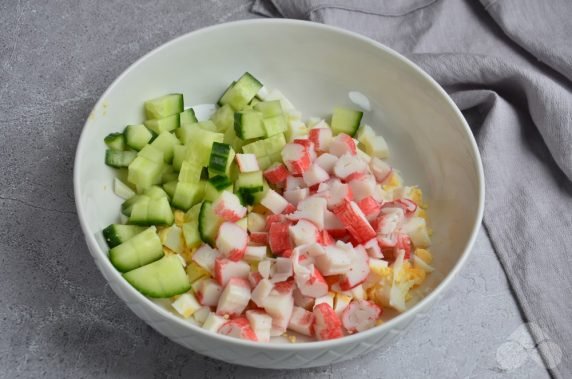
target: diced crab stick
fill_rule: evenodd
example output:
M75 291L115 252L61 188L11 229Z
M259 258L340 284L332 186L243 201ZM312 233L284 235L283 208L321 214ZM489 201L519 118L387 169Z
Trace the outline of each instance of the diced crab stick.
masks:
M376 222L376 230L378 234L383 235L388 235L395 232L397 228L401 225L404 215L402 209L398 208L382 208L381 213Z
M328 151L333 138L331 129L327 127L314 127L309 132L309 140L313 142L316 151L320 152L324 152Z
M224 325L227 321L227 319L223 318L224 317L218 315L214 312L210 312L206 319L205 320L202 326L203 328L212 332L218 332L218 331L222 325Z
M333 292L328 292L326 295L319 297L318 296L315 300L314 307L318 306L320 304L325 303L329 305L333 308L334 304L335 293Z
M270 295L292 295L295 287L295 284L293 280L284 280L286 281L276 282L274 283L274 287Z
M398 204L402 207L404 211L406 216L408 216L414 213L417 209L417 204L413 201L409 199L405 198L400 198L402 199L397 199L393 201Z
M382 312L381 308L374 303L366 300L354 300L344 310L341 317L344 328L350 333L360 332L374 327Z
M389 178L392 172L391 166L386 162L378 158L374 157L369 163L370 169L375 178L378 183L382 183Z
M222 325L218 331L218 333L224 335L245 340L257 341L257 337L255 333L252 329L249 322L246 318L241 317L227 321L224 325Z
M342 274L346 273L351 268L351 261L350 257L345 250L336 245L324 246L325 254L315 257L315 264L321 274L326 276Z
M339 158L334 167L334 174L340 179L345 180L349 180L350 176L354 175L351 179L355 179L355 175L362 175L367 168L367 164L362 160L358 157L348 154L344 154Z
M268 279L270 276L272 263L273 263L271 259L266 259L267 258L264 259L258 263L258 271L262 276L263 278Z
M278 254L282 253L287 250L292 249L292 244L290 239L289 230L289 225L290 224L286 223L275 222L271 224L268 237L269 243L270 248L273 253Z
M220 285L225 286L231 279L236 278L241 278L246 279L250 271L250 265L243 261L233 261L228 259L222 258L218 258L215 262L214 272L214 276L216 280Z
M289 172L287 168L284 164L280 163L276 163L265 170L263 174L267 181L271 184L277 186L282 186L286 180L289 174Z
M275 191L270 189L269 189L261 200L261 204L269 210L274 214L281 214L286 208L289 204L287 200Z
M270 332L272 325L272 320L271 316L260 310L249 310L244 313L249 322L251 327L255 333L258 341L263 342L269 342L270 338Z
M378 234L377 238L378 244L382 250L386 250L390 248L394 248L397 244L398 233L391 233L389 234Z
M291 330L307 336L312 336L313 332L313 326L315 319L315 317L313 313L301 307L294 306L292 314L289 321L288 328Z
M357 203L359 207L370 222L377 218L380 212L381 208L380 203L371 196L369 196L362 199Z
M380 201L382 200L382 195L380 190L373 176L369 175L364 175L359 178L355 179L348 182L351 191L354 199L356 202L361 200L367 197L373 197L375 200Z
M265 245L263 246L247 246L245 252L243 259L247 261L250 262L258 262L263 260L266 256L266 251L267 249Z
M293 294L294 304L299 307L309 310L313 308L314 300L314 298L309 296L304 296L298 288L294 289Z
M224 222L220 227L216 242L217 248L221 254L233 261L238 261L243 258L248 241L248 235L246 231L235 223L229 222Z
M313 313L315 318L314 327L314 334L318 340L328 340L343 337L342 322L329 304L323 303L313 308Z
M358 246L352 249L348 249L351 256L351 267L348 272L345 273L339 283L340 288L344 291L352 289L365 281L370 273L369 262L369 258L363 246Z
M305 182L308 187L314 186L321 183L326 181L330 178L328 173L322 168L318 165L314 163L310 167L310 168L303 173L303 178Z
M247 210L240 202L239 198L234 194L227 191L223 191L221 195L213 204L213 208L216 214L220 217L227 221L231 222L235 222L245 217Z
M313 196L303 201L298 204L298 210L292 214L288 215L288 219L292 220L296 220L305 219L315 224L318 229L324 229L324 212L327 207L327 203L326 199L319 197Z
M405 222L404 223L402 229L406 234L408 234L412 242L416 248L425 248L429 246L431 241L428 232L425 219L418 217L412 217Z
M354 201L345 201L342 205L338 206L334 211L336 215L344 225L349 232L360 244L368 241L376 236L376 233L361 210Z
M236 154L235 158L239 169L241 173L252 172L259 171L260 169L258 164L257 159L255 154Z
M375 238L363 244L364 249L365 248L367 253L370 258L376 258L380 259L384 257L379 244L378 240Z
M334 173L334 169L335 165L338 160L338 157L332 154L327 153L323 153L316 159L314 163L316 164L326 171L330 175Z
M330 153L339 157L343 156L345 154L349 154L353 156L357 155L357 149L355 141L348 135L344 133L341 133L334 137L330 144L329 149L329 153Z
M278 289L278 282L284 282L293 275L293 271L292 262L289 258L279 257L275 259L274 263L271 267L270 278L271 282L276 283Z
M254 303L259 307L263 307L264 301L270 294L274 287L274 284L267 279L261 279L256 286L252 292L251 296Z
M283 195L286 200L291 204L295 206L299 205L298 204L309 196L309 189L307 188L300 188L294 190L284 191Z
M268 243L268 233L266 232L254 232L250 233L249 241L254 244L265 245ZM264 246L256 246L259 247L266 247Z
M314 161L317 157L314 144L311 140L303 138L298 138L293 140L293 143L301 145L305 147L310 156L311 161Z
M396 251L402 250L404 253L404 260L409 260L411 256L411 242L410 238L407 234L403 233L400 233L397 238Z
M289 231L290 235L294 242L296 246L307 244L317 243L320 239L320 233L317 227L311 222L305 219L301 219L294 225L289 227Z
M294 143L289 143L284 146L281 153L282 159L284 163L290 172L295 175L300 175L310 167L311 162L311 158L309 153L306 147L300 144Z
M291 293L281 294L283 293L271 293L264 301L264 310L273 318L272 325L273 327L271 331L271 335L280 335L286 330L294 307L293 298Z
M209 278L202 281L201 282L197 291L196 290L196 295L197 299L201 305L206 306L215 306L217 305L223 289L221 285L217 283L214 279Z
M299 290L302 295L315 298L326 295L328 292L328 285L324 278L320 272L313 264L308 267L298 267L295 274L295 279L297 286Z
M335 243L335 239L332 236L327 230L324 230L320 232L320 241L318 242L324 246L326 246L331 245Z
M232 277L225 287L219 299L216 312L219 315L237 316L242 314L251 298L251 293L250 286L247 280L239 277Z
M248 281L251 287L251 288L255 288L258 284L263 278L261 274L258 272L250 272L248 275Z
M336 314L340 318L343 312L352 300L352 297L346 294L336 292L336 294L334 298L334 310Z
M205 270L211 274L215 273L214 272L215 264L216 259L221 255L216 249L212 249L209 245L205 244L196 250L192 256L192 260L198 265Z
M267 216L266 221L266 231L269 231L271 227L274 223L290 223L290 222L286 217L285 215L279 214L274 214L276 215L271 215Z
M306 187L305 183L302 177L292 176L294 175L289 175L286 179L286 183L285 190L288 191Z

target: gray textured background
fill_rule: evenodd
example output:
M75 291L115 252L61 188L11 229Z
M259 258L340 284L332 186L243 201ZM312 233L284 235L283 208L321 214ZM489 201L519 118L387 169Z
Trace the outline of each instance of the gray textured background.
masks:
M519 365L518 356L510 353L497 358L497 352L513 332L522 330L523 322L503 272L487 238L482 231L469 261L444 299L416 324L394 345L350 362L323 368L293 371L260 370L230 365L195 354L163 338L134 316L112 292L93 264L83 240L75 211L72 181L73 159L81 128L95 101L116 76L146 52L179 35L212 24L251 17L248 0L170 1L20 1L0 0L0 291L0 378L163 377L317 377L498 378L547 377L547 372L530 358Z

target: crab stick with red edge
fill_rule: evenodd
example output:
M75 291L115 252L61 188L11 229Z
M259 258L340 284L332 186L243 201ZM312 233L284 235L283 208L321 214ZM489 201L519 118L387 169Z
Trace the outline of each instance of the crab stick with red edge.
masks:
M331 128L314 128L309 131L309 137L308 135L309 140L313 142L316 151L321 152L328 152L333 137Z
M347 154L354 156L357 154L357 149L356 144L353 138L346 134L340 132L331 142L329 148L329 153L330 153L338 157L344 156L342 155Z
M280 254L286 250L292 249L292 244L290 239L289 230L289 224L287 223L273 222L270 227L268 237L268 241L271 251L276 254Z
M216 311L218 315L238 316L242 314L251 298L251 293L250 286L247 280L239 277L232 277L226 285L219 299Z
M301 175L310 167L311 163L311 158L306 146L296 143L290 143L285 145L281 153L282 159L284 163L290 172L295 175Z
M345 201L339 206L335 208L334 212L349 232L360 244L368 241L376 236L375 231L370 224L364 214L354 201Z
M216 241L216 245L219 252L224 256L233 261L238 261L242 259L248 243L248 235L245 230L235 223L229 222L224 222L220 227Z
M214 276L216 280L220 285L225 286L231 279L236 278L241 278L246 279L250 271L250 265L243 261L234 261L224 258L217 258L214 265Z
M224 335L245 340L258 341L257 337L255 333L252 329L249 322L246 318L241 317L228 321L218 329L218 333Z
M315 335L318 340L328 340L343 337L342 323L330 305L326 303L321 303L314 307L313 312L315 319L314 325L313 327Z
M315 321L315 317L313 313L301 307L294 306L292 314L289 321L288 328L291 330L307 336L313 336L313 325Z
M283 185L287 178L289 174L289 172L287 168L284 164L280 163L276 163L265 170L263 174L266 180L272 185L279 186Z
M348 251L351 256L351 267L342 277L339 283L340 288L344 291L348 291L364 282L367 278L370 272L369 263L369 257L363 246L356 246L356 247Z
M354 300L343 310L341 317L343 327L350 333L360 332L374 327L382 312L381 308L373 302L365 300Z

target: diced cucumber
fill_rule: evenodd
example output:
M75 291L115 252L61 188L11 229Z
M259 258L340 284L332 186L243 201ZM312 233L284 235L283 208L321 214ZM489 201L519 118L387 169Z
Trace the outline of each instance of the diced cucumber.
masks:
M197 126L202 129L205 130L213 132L217 132L217 127L214 122L210 120L205 120L207 121L202 121L197 123Z
M191 209L185 213L184 220L185 224L186 223L194 221L198 223L199 216L201 207L202 207L202 203L198 203L191 207Z
M174 148L173 159L172 163L175 171L179 171L181 167L183 161L185 157L186 151L186 146L184 145L175 145Z
M253 200L254 204L260 204L260 203L266 194L270 187L265 179L263 179L263 187L261 191L256 192L252 194L253 196Z
M184 100L182 94L171 94L163 96L157 98L146 101L144 104L145 115L147 120L156 119L160 119L165 117L183 112L184 106Z
M228 176L230 167L235 157L235 153L231 146L227 144L222 143L214 142L212 146L208 169L209 176L224 175Z
M240 112L236 112L234 116L234 126L235 134L240 138L244 140L252 139L262 137L264 137L266 133L265 132L262 121L262 113L257 111L242 111Z
M106 151L105 162L108 166L116 168L128 167L135 159L138 154L134 151L121 151L108 149Z
M222 107L218 108L211 118L217 128L217 132L226 132L229 128L233 128L234 124L234 112L229 105L223 105Z
M158 163L163 163L164 161L164 153L155 146L151 145L147 145L141 149L137 155L139 157L143 157L148 159L151 161Z
M109 149L117 151L121 151L125 149L125 141L124 137L122 133L112 133L107 136L104 139L105 144L107 145Z
M168 196L164 189L158 186L153 186L145 190L143 194L151 199L154 199L167 198Z
M174 114L163 118L147 120L144 123L145 126L156 134L160 134L165 131L170 132L180 127L180 121L179 114Z
M130 198L134 196L135 192L126 184L116 177L114 179L114 193L118 196L125 200Z
M161 181L162 173L164 169L164 164L161 157L161 163L151 160L142 156L138 156L128 167L128 181L136 186L138 191L141 191L155 184L159 184Z
M280 133L284 133L287 129L287 123L284 115L281 114L269 117L263 119L263 126L265 133L266 137L270 137Z
M112 224L107 227L102 232L108 246L112 248L121 244L127 241L136 235L144 231L147 228L133 225Z
M187 146L184 159L195 163L203 167L207 167L208 165L213 142L223 142L224 136L222 133L215 133L196 127L192 127L186 135L186 140L182 142Z
M214 247L219 228L223 221L214 211L212 203L208 201L204 201L201 207L199 215L199 233L202 241Z
M190 249L196 248L200 246L202 242L199 231L198 226L198 222L199 221L195 220L190 222L184 223L182 226L183 235L185 242L186 247Z
M161 183L165 183L178 180L178 172L170 165L165 165L162 172L161 177Z
M164 162L169 163L172 161L174 152L174 147L180 144L179 140L170 132L164 131L150 144L161 152L162 150L164 157Z
M178 180L182 183L198 183L201 178L202 166L198 165L192 161L188 160L183 160L179 173Z
M141 200L145 198L147 198L147 196L143 195L136 195L132 197L123 202L121 206L121 211L123 215L129 217L131 214L134 204Z
M174 195L178 182L177 180L172 180L174 181L170 181L163 184L163 188L165 191L169 196L172 199Z
M226 130L224 134L224 138L223 142L232 146L235 151L241 151L242 146L245 144L245 141L238 137L237 137L233 127L231 127Z
M191 124L199 122L198 121L192 108L189 108L179 114L179 122L181 126L188 124Z
M173 224L174 218L167 196L156 199L151 199L146 196L134 204L129 219L129 223L136 225L169 225Z
M211 178L205 183L204 194L204 200L214 202L220 195L223 191L227 191L232 192L233 188L233 185L231 181L228 177L219 175Z
M281 160L280 153L286 142L285 138L283 134L278 134L268 138L250 143L242 147L243 153L250 154L255 154L261 170L268 168L273 163Z
M284 114L279 100L274 100L272 101L267 101L259 102L254 105L254 109L262 113L264 118L268 118Z
M246 72L234 83L227 89L217 103L221 106L227 104L237 111L241 110L251 101L262 86L262 84L254 77L250 73Z
M256 200L255 194L264 190L264 181L262 171L255 171L257 172L240 173L235 183L234 189L241 199L244 204L253 204Z
M125 128L123 133L125 140L126 145L133 149L139 151L152 140L153 135L149 129L142 124L138 124L136 125L129 125Z
M123 276L132 286L144 295L154 298L167 298L187 292L191 287L191 285L184 268L179 258L175 255L170 255L152 263L123 274Z
M173 207L186 211L194 205L201 201L204 195L205 191L205 181L200 181L196 183L190 183L180 182L176 185L172 199L172 203Z
M357 131L360 125L361 120L363 116L363 112L357 110L346 108L340 107L336 107L333 111L331 122L331 127L334 134L344 133L349 135L353 137Z
M153 226L141 232L119 245L112 248L109 253L109 257L112 264L121 272L126 272L138 268L159 259L164 255L161 242L156 232L156 228Z

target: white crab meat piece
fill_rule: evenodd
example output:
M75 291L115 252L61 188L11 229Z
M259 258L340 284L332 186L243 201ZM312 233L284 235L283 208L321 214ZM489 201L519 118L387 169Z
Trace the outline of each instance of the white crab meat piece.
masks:
M319 197L311 197L306 199L299 203L297 211L287 216L291 220L296 220L305 219L310 221L314 223L318 228L318 229L322 230L324 226L324 211L327 207L327 200Z
M308 138L313 142L315 147L316 151L323 152L328 151L333 138L332 130L328 127L326 123L322 120L312 128L309 132Z
M351 267L343 276L339 284L341 289L345 291L350 290L366 280L370 272L369 263L369 258L363 246L359 245L352 249L348 249L348 252L351 258Z
M284 282L293 275L293 271L292 262L289 258L279 257L275 259L274 263L271 267L270 280L274 283Z
M351 268L351 261L350 257L345 249L341 248L337 245L330 245L324 247L325 254L315 257L315 264L322 275L326 276L344 274Z
M326 295L328 292L328 285L324 278L317 268L313 265L305 266L300 265L296 267L295 276L295 281L299 291L304 296L316 298Z
M213 278L209 278L202 281L196 292L197 299L201 305L206 306L216 306L222 293L223 289L221 285L217 283Z
M218 258L215 262L214 272L214 276L216 280L220 285L224 286L233 278L238 278L247 279L250 271L250 265L243 261L234 261L224 258Z
M274 287L274 285L270 280L266 279L261 279L258 283L252 292L251 296L252 300L258 307L262 307L266 298L270 295L271 292Z
M290 203L283 197L274 190L269 189L261 200L261 204L268 209L274 214L280 214L284 212L284 211Z
M215 262L217 258L221 256L218 250L211 248L208 244L204 244L196 250L192 257L192 259L195 263L208 272L212 275L214 272Z
M243 259L249 262L259 262L263 260L266 256L267 248L266 246L247 246L244 255Z
M243 317L239 317L228 321L221 326L218 331L219 334L225 335L245 340L257 341L257 337L252 329L248 320Z
M203 328L212 332L217 332L228 320L223 317L218 315L214 312L210 312L206 319L205 320L202 326Z
M307 188L299 188L297 189L284 191L283 195L286 200L291 204L297 207L299 203L309 197L309 189Z
M344 328L350 333L360 332L374 327L382 312L378 305L372 302L365 300L353 300L346 308L343 312L341 318Z
M250 286L247 280L241 278L233 277L228 282L220 296L216 312L219 315L223 315L236 316L241 315L251 298L251 293Z
M307 244L312 244L318 242L320 237L319 231L317 227L311 222L305 219L300 219L296 224L289 227L289 231L290 235L294 242L296 246Z
M340 157L345 154L357 155L357 148L355 140L348 135L343 133L341 133L334 137L330 144L329 149L329 153Z
M286 179L286 183L285 190L288 191L306 187L305 183L302 177L294 177L296 176L289 175Z
M321 167L324 170L329 174L332 175L334 172L334 168L338 159L338 157L332 154L328 153L324 153L319 156L314 163Z
M298 288L294 288L293 294L294 304L299 307L301 307L305 309L310 310L313 308L314 300L314 298L309 296L304 296Z
M236 162L241 173L245 173L259 171L260 169L258 164L257 159L255 154L240 154L240 153L235 155Z
M370 175L365 175L361 177L352 180L348 183L353 196L353 200L357 202L363 199L368 197L372 197L379 202L383 200L381 192L380 192L374 177Z
M334 167L334 174L339 178L343 180L353 175L360 174L364 172L367 168L367 164L362 160L360 158L350 154L344 154L339 158Z
M238 197L234 194L228 191L223 191L219 198L213 203L213 208L215 213L226 221L235 222L245 217L247 210L241 203Z
M184 293L177 298L171 305L179 314L185 318L189 318L197 311L201 308L201 306L194 295L191 293Z
M369 162L369 167L377 182L382 183L387 179L388 179L392 172L391 166L385 161L375 157Z
M316 298L315 300L314 307L318 306L320 304L325 303L329 305L329 306L333 308L334 304L335 293L333 292L329 292L324 295Z
M305 183L309 187L319 184L326 181L330 178L329 174L320 166L314 163L303 173L303 178Z
M255 333L259 342L269 342L270 338L270 332L272 325L272 317L260 310L249 310L245 312L246 317L250 323L251 327Z
M233 261L239 261L244 255L248 241L248 235L246 231L238 225L232 222L224 222L220 227L216 242L217 249L222 255Z
M295 306L289 321L288 328L291 330L307 336L312 336L313 332L313 326L315 319L315 317L313 313L301 307Z

